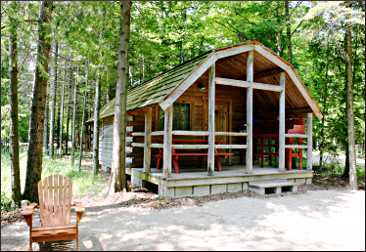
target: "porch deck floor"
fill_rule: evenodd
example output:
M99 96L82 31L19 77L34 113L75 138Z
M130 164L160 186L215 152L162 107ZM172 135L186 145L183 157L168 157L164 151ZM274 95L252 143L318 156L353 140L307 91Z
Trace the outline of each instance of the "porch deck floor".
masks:
M231 166L229 167L223 167L223 171L215 171L213 175L209 176L202 168L195 171L191 168L189 173L187 170L181 170L181 173L177 174L173 171L169 177L164 177L162 171L155 168L152 168L150 173L145 173L142 168L133 168L131 178L132 184L136 186L141 185L142 181L148 182L153 184L158 185L158 192L160 196L176 197L191 196L200 196L230 192L248 192L249 182L256 182L274 180L287 180L297 186L311 183L311 179L313 175L311 170L290 170L281 171L277 168L269 167L264 168L260 167L253 167L253 171L249 172L245 170L245 166Z
M216 178L233 177L252 176L261 175L284 174L297 174L312 173L312 171L306 170L296 170L288 171L290 170L281 171L277 168L271 167L258 167L254 166L251 173L245 170L245 166L224 166L222 171L215 171L213 176L208 176L207 171L203 171L202 169L196 169L200 171L194 171L195 169L183 170L178 174L173 171L170 176L167 180L187 179L208 178ZM157 178L163 178L163 174L161 169L151 168L151 176Z

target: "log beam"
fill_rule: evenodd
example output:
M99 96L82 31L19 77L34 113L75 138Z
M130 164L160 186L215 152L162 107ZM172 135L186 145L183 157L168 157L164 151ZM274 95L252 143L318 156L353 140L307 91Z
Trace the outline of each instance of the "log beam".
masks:
M151 164L151 139L152 119L152 108L150 107L148 107L145 113L145 126L144 149L144 161L143 166L144 172L150 173L151 169L150 170Z
M278 151L279 157L279 169L281 170L285 170L285 84L286 76L284 71L280 75L280 86L282 87L282 91L280 92L279 103L279 153Z
M171 173L172 169L172 138L173 118L173 105L169 106L164 112L164 140L163 161L163 173L164 177L169 177Z
M252 82L239 80L226 78L217 77L216 79L216 83L222 85L226 85L230 86L241 87L246 88L251 87L254 89L263 90L267 91L280 92L282 91L282 87L278 85L268 84L264 83Z
M312 159L313 161L312 154L312 113L308 113L307 116L307 168L308 170L312 170Z
M247 105L246 109L247 129L247 135L248 133L247 139L246 160L246 167L247 171L251 172L253 169L252 157L253 155L253 128L252 124L253 120L253 88L254 87L250 86L247 89L247 95L246 99ZM248 53L247 64L247 82L252 83L254 79L253 72L254 74L254 53L255 52L251 51Z
M215 159L215 64L213 64L210 69L209 76L208 93L208 148L208 153L207 164L208 176L213 175L214 171Z

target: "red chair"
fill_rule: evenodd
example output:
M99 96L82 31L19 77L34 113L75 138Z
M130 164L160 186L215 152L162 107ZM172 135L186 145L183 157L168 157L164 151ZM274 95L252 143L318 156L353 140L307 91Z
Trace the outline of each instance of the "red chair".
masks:
M208 154L207 149L199 149L197 153L196 149L186 153L186 149L185 152L181 152L181 150L172 148L172 160L174 169L177 174L180 172L180 167L179 163L180 157L206 156L208 156ZM224 157L225 159L234 154L226 151L215 149L215 170L218 171L222 171L221 158ZM209 140L201 139L173 139L173 144L198 144L196 143L207 144ZM163 149L159 149L159 151L157 155L155 155L156 161L156 167L159 171L160 170L161 160L162 162L163 156ZM224 142L220 141L216 141L216 144L224 144Z
M295 148L298 150L296 151L295 152L293 148L288 148L286 149L287 153L287 166L289 170L292 170L292 164L293 158L298 158L299 160L299 169L302 170L303 150L302 148ZM289 129L287 133L290 134L304 134L305 132L304 121L302 118L294 121L294 125L292 129ZM295 143L295 139L296 139L298 145L302 145L303 143L303 138L289 138L289 144L292 145Z
M278 157L278 133L260 133L255 136L255 137L257 141L256 144L258 148L256 152L256 159L258 159L260 163L260 166L263 167L265 158L269 158L269 162L271 166L272 164L272 159Z

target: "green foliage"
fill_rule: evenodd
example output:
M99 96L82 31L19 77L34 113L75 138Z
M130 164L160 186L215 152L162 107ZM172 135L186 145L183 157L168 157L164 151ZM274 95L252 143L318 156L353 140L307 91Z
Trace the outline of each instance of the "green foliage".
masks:
M6 193L1 192L1 211L9 211L14 209L13 207L13 203L12 199L5 194Z
M314 165L313 169L318 175L323 176L342 176L343 174L344 169L344 165L336 163L327 163L322 166L323 167L315 166Z
M365 171L364 167L358 166L356 168L358 182L360 183L364 183L365 181Z
M10 122L11 124L10 117L10 104L5 105L1 106L1 141L4 143L9 143L10 139ZM28 137L28 131L29 113L25 114L21 113L22 114L18 114L18 122L20 142L26 142ZM20 108L21 111L25 111L24 105L21 105Z
M353 24L353 67L354 113L356 144L360 145L364 143L365 133L364 110L365 104L364 95L365 91L364 78L364 71L365 67L364 60L365 49L364 44L364 24L360 25L360 21L364 15L359 9L346 7L341 4L333 2L323 2L310 9L304 19L304 28L309 36L300 36L302 46L305 42L309 44L306 50L300 50L297 58L300 63L300 72L303 78L310 89L313 97L318 101L323 115L323 119L314 123L314 128L315 140L318 148L325 152L335 153L345 149L346 144L347 128L346 118L345 63L342 55L344 54L344 29L346 24ZM352 19L346 18L352 13Z

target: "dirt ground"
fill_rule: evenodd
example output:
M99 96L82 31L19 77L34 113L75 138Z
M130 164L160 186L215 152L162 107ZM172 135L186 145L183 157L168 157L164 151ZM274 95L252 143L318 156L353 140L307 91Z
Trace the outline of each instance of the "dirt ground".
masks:
M311 190L306 193L290 195L283 197L262 198L256 197L242 197L206 202L200 202L190 199L185 199L183 204L161 209L148 204L156 204L156 201L148 200L140 207L116 204L88 208L87 213L80 226L81 250L365 250L365 191L349 191L342 189L332 189L330 190ZM28 231L25 221L1 226L1 250L23 250L27 248ZM34 244L33 249L39 249L38 245Z

